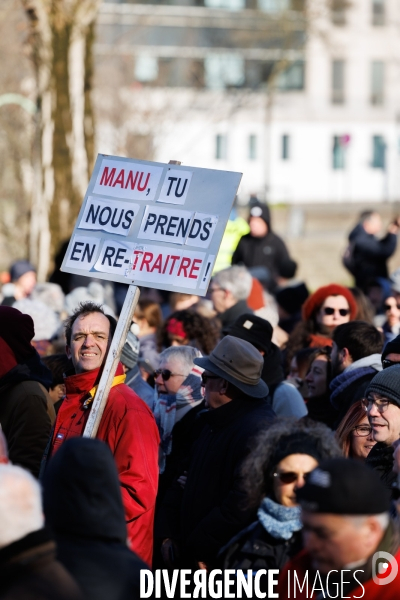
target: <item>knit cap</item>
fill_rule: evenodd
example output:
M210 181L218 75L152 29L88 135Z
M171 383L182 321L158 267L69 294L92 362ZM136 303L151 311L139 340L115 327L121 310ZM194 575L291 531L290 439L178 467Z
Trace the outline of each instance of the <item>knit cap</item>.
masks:
M136 365L138 360L139 348L140 344L139 340L135 334L130 331L129 330L126 341L123 347L121 354L121 362L129 369L133 369Z
M382 370L373 377L365 393L366 398L371 393L375 393L387 398L395 403L400 407L400 365L395 365Z
M397 337L387 343L384 348L382 354L382 360L384 360L390 353L400 354L400 335L397 336Z

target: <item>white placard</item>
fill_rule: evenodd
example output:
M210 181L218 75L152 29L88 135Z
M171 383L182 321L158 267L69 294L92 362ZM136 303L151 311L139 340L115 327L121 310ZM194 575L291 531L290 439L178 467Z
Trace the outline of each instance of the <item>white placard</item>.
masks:
M201 213L195 212L189 232L186 239L185 244L189 246L193 246L205 248L208 248L212 239L216 227L218 222L218 215L212 214Z
M103 158L96 182L93 188L93 193L104 195L135 200L141 200L150 201L154 200L163 170L162 168L148 164L114 160Z
M192 177L192 171L173 169L168 169L161 190L160 195L157 201L160 202L181 205L185 204L189 189Z
M201 275L201 280L199 285L199 289L205 289L208 287L208 283L213 267L215 260L215 255L208 255L207 259L204 264L204 269L202 274Z
M139 239L159 241L183 245L190 231L194 212L177 209L169 209L164 206L158 206L154 205L146 207L138 235Z
M136 247L136 243L122 242L111 240L104 241L97 261L94 267L97 271L125 276L127 271L129 272L129 264L132 258L134 248Z
M96 230L101 230L119 235L126 236L130 233L134 220L138 213L140 208L138 204L129 203L112 199L100 199L93 196L89 196L82 216L78 225L79 229Z
M87 271L91 269L96 261L99 248L101 243L101 239L96 237L87 237L79 235L74 235L69 244L65 258L65 266L70 268L81 269Z

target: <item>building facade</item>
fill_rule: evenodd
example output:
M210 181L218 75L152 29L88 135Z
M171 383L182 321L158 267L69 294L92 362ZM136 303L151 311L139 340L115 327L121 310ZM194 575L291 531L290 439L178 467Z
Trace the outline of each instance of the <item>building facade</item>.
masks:
M400 200L400 4L397 0L175 0L180 4L117 2L102 3L97 28L96 56L97 66L98 148L100 152L116 153L162 161L179 160L188 165L244 172L238 200L245 205L252 194L274 203L343 202L375 202Z

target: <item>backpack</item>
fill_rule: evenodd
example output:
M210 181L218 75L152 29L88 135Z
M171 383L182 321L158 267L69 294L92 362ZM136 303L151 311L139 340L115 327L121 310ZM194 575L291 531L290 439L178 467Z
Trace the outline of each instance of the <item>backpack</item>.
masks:
M345 268L355 277L357 270L357 266L355 258L355 241L350 242L344 251L342 257L342 263Z

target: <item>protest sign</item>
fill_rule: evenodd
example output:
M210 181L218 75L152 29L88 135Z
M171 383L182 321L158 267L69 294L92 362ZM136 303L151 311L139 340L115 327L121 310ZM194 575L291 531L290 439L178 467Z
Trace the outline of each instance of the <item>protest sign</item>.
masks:
M205 295L216 257L241 177L238 173L143 161L112 156L98 155L85 198L61 268L62 271L113 281L166 290Z

